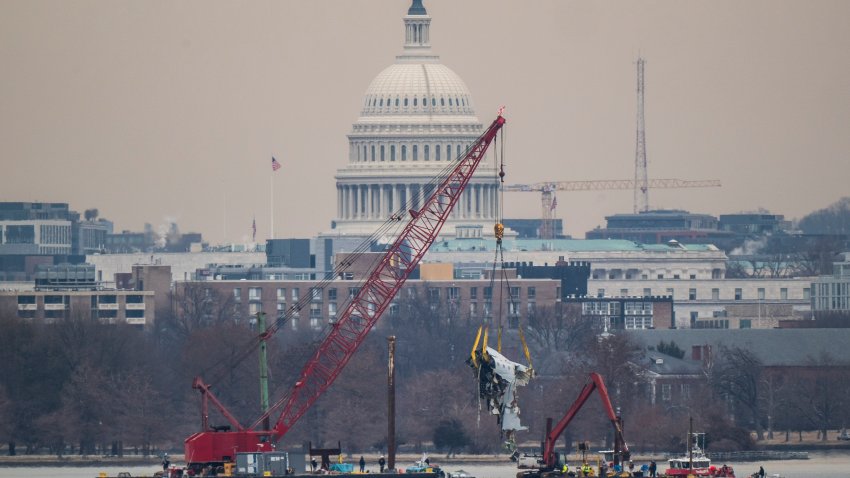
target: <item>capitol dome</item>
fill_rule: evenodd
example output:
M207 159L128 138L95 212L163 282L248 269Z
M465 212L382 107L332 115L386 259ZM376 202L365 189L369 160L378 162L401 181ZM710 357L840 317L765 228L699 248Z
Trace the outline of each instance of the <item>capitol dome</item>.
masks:
M396 63L385 69L372 81L365 94L361 115L406 115L429 114L454 115L474 115L471 95L466 85L460 77L449 68L439 63Z
M361 111L348 136L349 148L348 164L338 170L336 177L338 194L337 213L329 235L370 235L386 220L404 208L418 209L433 189L432 180L444 171L450 162L459 158L484 130L476 115L471 94L465 82L431 51L430 36L430 17L420 0L413 0L404 20L404 41L402 54L397 56L394 63L379 73L370 83L363 96ZM493 227L498 210L498 185L495 166L491 158L487 157L482 161L441 232L441 237L463 236L474 237ZM467 226L458 232L460 226Z

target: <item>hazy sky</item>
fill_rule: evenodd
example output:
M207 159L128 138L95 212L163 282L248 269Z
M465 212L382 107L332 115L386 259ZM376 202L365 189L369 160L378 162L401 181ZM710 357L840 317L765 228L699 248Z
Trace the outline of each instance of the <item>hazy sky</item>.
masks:
M121 230L176 220L184 231L199 231L214 242L247 240L256 214L259 240L268 235L270 157L274 154L284 167L274 175L276 236L309 236L328 228L336 207L335 171L347 162L347 137L369 82L401 52L407 0L332 1L0 1L0 200L69 202L78 212L95 206ZM721 179L722 189L651 190L650 206L717 214L765 208L794 219L850 193L850 1L658 1L644 2L424 0L431 17L432 49L470 86L480 121L489 124L501 104L507 105L507 182L633 178L635 146L635 60L639 54L646 58L646 134L650 178ZM559 193L558 211L567 232L580 237L611 213L632 211L632 191ZM511 193L506 198L506 217L539 217L541 207L536 193Z

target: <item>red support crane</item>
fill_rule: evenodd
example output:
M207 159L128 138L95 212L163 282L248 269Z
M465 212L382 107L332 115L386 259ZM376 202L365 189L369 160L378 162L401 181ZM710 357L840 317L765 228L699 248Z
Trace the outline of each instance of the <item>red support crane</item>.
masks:
M558 439L588 399L594 390L598 391L603 407L615 430L614 447L615 464L629 459L630 452L623 436L622 423L621 419L615 412L610 400L607 389L601 376L595 372L590 374L589 380L582 390L577 398L557 424L553 427L551 418L547 419L546 435L542 447L542 457L539 457L539 469L518 473L516 478L538 478L549 472L561 472L557 467L558 461L555 446Z
M436 238L493 140L506 121L500 114L481 136L475 141L418 210L409 210L410 220L389 248L356 294L347 305L302 371L292 389L249 426L242 426L216 398L201 378L196 378L193 385L202 395L202 430L188 437L184 443L187 464L194 469L218 465L235 460L236 452L272 451L274 444L282 438L330 386L343 369ZM235 430L210 430L207 420L208 404L210 399ZM262 423L279 410L280 414L271 430L261 429Z

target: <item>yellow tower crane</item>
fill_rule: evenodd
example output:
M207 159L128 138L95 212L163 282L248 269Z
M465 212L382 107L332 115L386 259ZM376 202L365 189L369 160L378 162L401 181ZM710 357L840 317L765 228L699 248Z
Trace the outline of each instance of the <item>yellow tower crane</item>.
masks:
M555 197L555 191L619 190L634 189L637 181L628 179L618 180L595 180L573 181L543 182L528 184L519 184L503 185L504 191L509 192L541 192L541 217L542 221L540 235L544 239L554 239L554 224L555 210L557 206L557 201ZM692 180L670 179L651 179L646 182L646 187L658 189L721 187L720 180Z

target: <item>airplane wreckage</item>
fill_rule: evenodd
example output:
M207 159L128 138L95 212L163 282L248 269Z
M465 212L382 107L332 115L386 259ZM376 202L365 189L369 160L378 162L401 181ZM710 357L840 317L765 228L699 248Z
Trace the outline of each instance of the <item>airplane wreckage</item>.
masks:
M488 413L497 416L501 436L505 439L505 447L512 452L516 450L516 432L528 429L520 423L520 410L517 399L517 388L528 384L535 375L532 366L529 352L521 330L520 337L526 358L529 364L528 366L509 360L496 349L487 346L487 330L480 327L467 363L472 367L478 380L479 398L486 403ZM499 339L499 350L501 343L501 333Z

